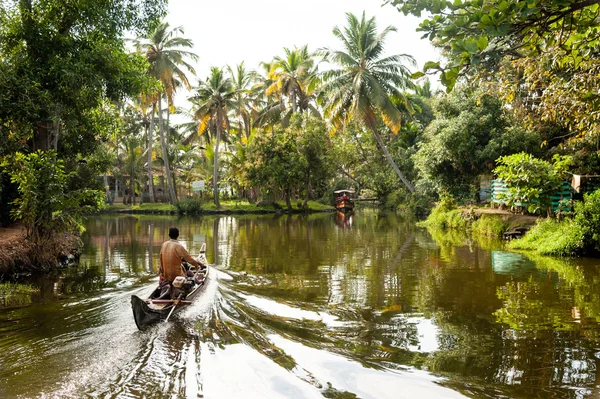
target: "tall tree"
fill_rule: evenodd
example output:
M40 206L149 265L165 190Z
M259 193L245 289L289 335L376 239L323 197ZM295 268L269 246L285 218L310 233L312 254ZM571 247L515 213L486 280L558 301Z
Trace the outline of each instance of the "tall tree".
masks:
M108 103L121 102L125 97L139 95L145 80L146 60L138 55L128 54L123 37L126 31L140 34L156 24L166 9L166 0L101 0L97 1L21 0L5 0L0 3L0 157L18 151L48 150L53 149L59 160L64 160L65 172L70 181L80 164L77 160L90 159L108 137L103 106ZM100 188L94 179L80 179L81 183L88 187ZM0 202L13 201L3 194L0 198ZM96 175L103 174L105 168L94 171ZM0 206L0 213L7 208ZM0 180L7 181L4 174ZM10 192L18 192L12 187ZM71 191L70 185L65 191Z
M252 125L252 121L256 116L255 104L257 103L252 86L257 77L256 72L247 70L243 61L234 68L226 67L229 73L235 90L234 103L234 107L235 113L238 119L238 138L241 139L243 134L247 140L250 135Z
M423 71L419 75L432 71L440 74L442 83L450 90L461 77L476 81L481 85L486 85L494 95L499 95L510 108L517 111L526 124L541 131L558 128L569 130L560 136L573 138L570 144L578 146L578 142L587 141L586 145L598 148L600 97L598 93L600 86L598 51L600 44L600 0L526 0L465 0L459 1L387 0L402 12L419 16L424 12L429 14L421 23L418 29L437 47L442 49L446 62L427 62Z
M316 117L322 116L313 104L316 100L316 91L320 83L320 78L317 73L317 67L313 56L306 45L299 48L289 49L284 47L285 57L276 56L271 64L264 64L269 66L265 88L265 95L275 97L276 101L268 104L259 117L258 123L264 126L268 122L275 120L282 123L283 127L288 126L292 113L309 111Z
M372 131L387 160L409 191L414 192L414 187L397 166L384 143L377 126L379 115L392 132L397 133L401 126L402 114L390 99L390 95L407 101L401 90L411 86L410 79L411 73L404 63L414 66L414 59L408 55L383 56L385 39L389 33L397 30L390 25L378 34L375 18L366 19L364 11L360 20L351 13L347 13L347 25L343 30L338 27L334 27L333 34L343 43L343 50L326 49L322 52L326 60L338 65L340 69L332 69L324 73L325 84L322 89L325 96L326 115L330 118L334 130L340 129L353 119L362 124Z
M169 110L173 108L173 98L178 86L182 85L187 88L191 88L186 72L195 74L195 70L187 60L197 60L197 55L186 50L193 47L192 40L178 36L185 33L182 27L171 28L167 22L160 23L148 38L142 38L135 41L136 48L145 54L150 64L148 73L161 82L162 86L158 99L159 131L162 151L165 162L166 175L171 203L175 203L177 200L168 162L167 149L167 143L164 132L162 105L162 97L166 98ZM148 172L150 185L149 190L153 198L152 161L152 128L148 136ZM156 110L153 104L153 115Z
M436 46L441 48L448 61L444 67L437 62L427 62L424 69L442 70L441 81L451 89L459 75L476 73L483 68L492 69L506 56L512 59L535 56L555 48L561 49L563 59L570 55L574 58L586 57L596 52L600 39L598 14L600 10L600 0L485 0L442 1L420 0L386 0L406 15L412 14L420 17L423 12L431 14L420 25L418 29Z
M200 135L208 128L214 127L216 134L216 141L214 153L213 178L214 202L217 207L220 207L218 183L218 159L219 147L222 134L224 128L228 131L230 127L228 113L235 108L234 102L235 92L232 81L225 76L221 68L212 67L210 75L204 82L200 82L197 92L191 99L195 106L195 119L199 122L198 133Z

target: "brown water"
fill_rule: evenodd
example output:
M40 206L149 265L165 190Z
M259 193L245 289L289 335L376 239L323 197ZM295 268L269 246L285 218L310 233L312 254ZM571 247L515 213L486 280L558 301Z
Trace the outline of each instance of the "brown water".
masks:
M33 306L0 311L0 398L461 398L555 398L598 397L600 350L600 261L591 259L569 262L553 259L532 258L504 251L499 243L478 243L466 237L431 233L394 215L379 215L372 211L359 211L348 221L336 215L180 218L139 216L89 218L86 223L85 248L80 265L59 276L48 276L38 282L41 291ZM171 224L180 227L182 243L195 255L204 241L208 244L207 258L214 264L205 294L170 321L141 332L135 328L129 301L131 294L148 295L157 281L154 275L158 251Z

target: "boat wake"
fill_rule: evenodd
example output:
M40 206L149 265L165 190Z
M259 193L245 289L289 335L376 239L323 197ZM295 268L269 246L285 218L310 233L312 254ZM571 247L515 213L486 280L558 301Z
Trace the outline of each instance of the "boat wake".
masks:
M0 373L2 379L15 372L27 373L27 383L20 386L11 385L10 391L0 391L0 397L31 397L35 391L42 398L73 398L90 397L113 398L319 398L327 397L397 398L400 391L407 397L461 397L459 393L439 385L441 380L423 371L395 365L381 360L358 357L353 338L365 333L364 317L352 309L323 309L281 296L263 295L261 278L215 270L209 274L204 293L167 323L160 323L143 331L136 329L128 299L132 293L144 297L154 287L154 283L61 304L61 310L65 315L62 325L42 324L43 334L33 327L19 333L27 339L14 342L10 350L18 350L12 359L0 359L5 364L19 364L16 358L21 358L21 370L7 369Z

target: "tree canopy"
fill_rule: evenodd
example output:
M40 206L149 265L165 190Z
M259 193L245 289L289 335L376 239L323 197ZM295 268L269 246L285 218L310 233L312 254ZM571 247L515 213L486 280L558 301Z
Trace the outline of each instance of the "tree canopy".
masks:
M600 13L600 0L458 0L454 1L434 0L387 0L406 15L412 14L420 17L424 12L432 14L421 22L418 30L424 32L423 37L431 40L434 45L442 49L444 56L449 60L445 66L432 61L425 65L425 70L437 69L442 70L441 82L450 87L454 85L459 74L468 75L476 72L481 68L494 68L498 62L506 56L513 58L531 57L555 48L561 50L560 57L571 58L574 63L597 52L600 34L598 17Z

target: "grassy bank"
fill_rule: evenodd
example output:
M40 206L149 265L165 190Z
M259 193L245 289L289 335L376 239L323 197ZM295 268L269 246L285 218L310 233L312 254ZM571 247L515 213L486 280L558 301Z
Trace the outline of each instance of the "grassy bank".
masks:
M509 249L531 251L539 255L554 256L576 256L585 254L583 242L584 236L583 232L571 219L560 221L549 219L539 223L530 230L523 238L515 240L509 243Z
M258 214L269 213L287 213L287 207L284 201L280 201L259 206L245 201L233 201L235 200L221 201L221 208L217 208L213 202L190 200L184 200L175 205L160 203L146 203L139 205L128 205L120 204L108 205L103 209L102 213L137 213L160 214L187 214L191 215L214 214L250 214L254 213ZM292 212L326 212L336 210L333 206L327 205L314 201L308 201L308 210L301 207L302 202L292 204Z
M503 214L499 215L483 214L477 215L477 211L457 208L451 199L442 199L433 210L429 218L420 224L433 229L470 231L474 233L491 237L501 236L503 232L519 227L531 227L524 237L509 242L508 249L529 251L537 255L566 257L575 256L597 256L600 252L600 190L584 196L584 201L575 203L574 217L558 220L549 218L541 220L526 216Z
M4 308L22 306L30 305L32 301L31 296L39 291L38 290L29 285L10 283L4 282L6 283L0 283L0 308Z
M491 209L461 208L457 207L453 201L449 199L443 199L436 205L427 219L418 224L433 230L444 231L455 230L469 232L483 237L492 238L502 238L504 232L509 231L518 227L529 227L533 225L536 219L531 217L526 216L509 214L499 211L496 213Z

